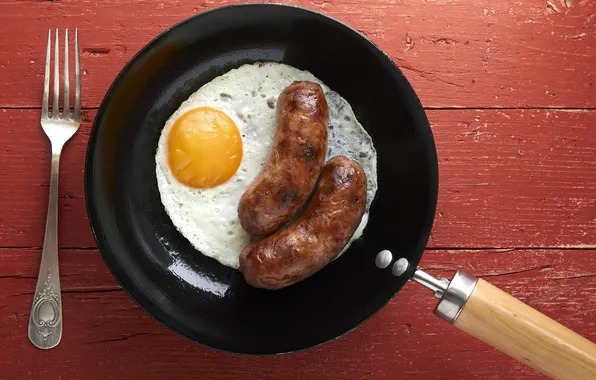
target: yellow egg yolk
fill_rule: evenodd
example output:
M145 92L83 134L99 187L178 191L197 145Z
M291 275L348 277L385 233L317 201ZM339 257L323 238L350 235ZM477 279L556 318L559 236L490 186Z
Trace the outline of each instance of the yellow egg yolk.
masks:
M174 122L168 138L168 159L170 168L177 180L185 185L196 188L211 188L226 182L235 174L241 162L243 153L242 140L238 128L232 119L221 111L207 107L201 107L187 111Z

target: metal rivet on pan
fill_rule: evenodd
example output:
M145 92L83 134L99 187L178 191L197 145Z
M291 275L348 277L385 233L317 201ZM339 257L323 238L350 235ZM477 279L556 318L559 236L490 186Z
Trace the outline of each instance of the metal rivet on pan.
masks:
M390 251L386 250L382 250L382 251L378 253L375 260L375 264L378 268L382 269L387 268L390 264L392 260L392 254Z
M396 276L400 276L405 273L405 272L408 268L409 264L408 260L405 258L399 258L394 264L392 268L392 274Z

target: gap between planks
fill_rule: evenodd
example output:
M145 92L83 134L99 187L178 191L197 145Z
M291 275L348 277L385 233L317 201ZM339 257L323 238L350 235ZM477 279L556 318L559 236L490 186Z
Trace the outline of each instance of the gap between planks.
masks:
M551 250L587 251L596 249L596 245L566 245L564 246L543 246L521 247L447 247L449 246L429 247L425 248L425 251L493 251L496 253L502 253L520 250L528 251ZM96 246L79 247L71 246L59 246L60 251L61 250L98 251L100 249ZM0 249L9 250L41 250L42 246L0 246Z
M561 107L541 107L539 106L535 107L531 106L509 107L443 107L427 106L422 109L427 110L439 111L446 110L444 111L455 110L473 110L486 111L495 110L502 111L525 110L542 110L565 111L571 112L594 111L596 110L596 108L590 107L583 108ZM41 107L35 106L0 106L0 111L5 110L41 110ZM100 107L82 107L82 110L91 111L98 110Z

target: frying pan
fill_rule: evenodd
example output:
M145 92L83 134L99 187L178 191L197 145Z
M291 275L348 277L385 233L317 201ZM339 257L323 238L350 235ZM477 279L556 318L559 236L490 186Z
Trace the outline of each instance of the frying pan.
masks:
M187 19L156 37L127 64L110 88L98 112L90 136L86 160L85 187L88 214L97 243L105 261L123 288L147 313L178 334L206 346L235 353L266 355L291 352L319 345L352 330L384 306L410 278L431 289L440 300L435 313L452 324L549 375L576 379L596 377L596 349L592 343L469 273L459 271L451 281L440 280L416 269L430 235L437 200L438 170L436 153L430 126L418 98L401 72L381 50L354 29L319 13L297 7L271 4L247 4L218 8ZM370 219L362 237L353 243L344 255L307 280L278 291L255 289L246 284L240 272L222 265L196 251L176 230L163 208L157 188L154 157L160 132L166 120L190 94L212 79L243 64L261 61L282 62L314 74L350 102L359 120L371 136L378 152L378 190L370 211ZM186 274L174 273L171 266L181 264Z

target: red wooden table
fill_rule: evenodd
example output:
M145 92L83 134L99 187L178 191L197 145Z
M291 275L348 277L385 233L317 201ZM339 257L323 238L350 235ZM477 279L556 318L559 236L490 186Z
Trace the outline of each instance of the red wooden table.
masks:
M193 14L230 2L211 0L79 0L1 0L0 11L0 379L161 379L311 379L318 378L341 379L536 379L541 375L458 331L431 314L436 301L424 288L409 283L385 308L357 330L322 347L287 356L262 358L227 355L190 343L167 330L141 311L117 284L100 257L87 222L83 190L83 160L90 126L105 91L124 64L144 45L164 29ZM412 83L428 113L438 148L441 184L436 222L421 268L449 278L458 267L467 268L596 342L596 2L589 0L492 1L302 0L298 4L334 16L363 32L392 57ZM62 343L51 351L36 350L26 338L27 324L40 258L48 193L50 154L48 142L39 125L45 49L48 28L80 28L83 76L83 125L64 150L61 172L60 195L60 257L65 327Z

